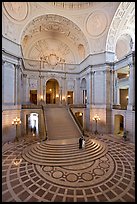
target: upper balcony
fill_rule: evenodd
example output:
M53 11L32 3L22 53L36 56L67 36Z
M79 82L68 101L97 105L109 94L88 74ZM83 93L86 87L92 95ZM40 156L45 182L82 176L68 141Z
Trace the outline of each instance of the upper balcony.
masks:
M113 105L112 108L113 109L123 110L127 110L127 106L125 104L125 106L120 104L118 105Z

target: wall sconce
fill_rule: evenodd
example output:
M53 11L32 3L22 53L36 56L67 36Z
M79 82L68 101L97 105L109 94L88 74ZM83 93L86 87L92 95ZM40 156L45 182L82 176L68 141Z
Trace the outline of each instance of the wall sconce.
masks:
M127 101L129 98L129 96L126 96Z
M99 119L100 121L100 117L96 114L95 115L93 118L93 119L96 123L96 127L95 134L98 134L97 127L97 123Z
M68 98L72 97L70 96L72 95L67 95Z
M82 113L80 111L79 116L82 116Z
M49 89L50 93L52 90L53 89Z
M60 97L58 96L60 95L56 94L56 98Z
M43 96L39 97L42 99L40 100L43 100Z

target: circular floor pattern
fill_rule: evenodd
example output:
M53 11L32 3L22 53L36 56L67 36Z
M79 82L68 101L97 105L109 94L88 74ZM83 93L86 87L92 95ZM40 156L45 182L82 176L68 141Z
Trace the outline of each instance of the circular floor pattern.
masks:
M91 162L101 157L106 154L108 150L106 144L97 140L91 139L87 139L86 142L86 147L82 149L79 149L79 145L77 140L74 140L73 143L68 143L67 145L67 141L65 144L55 144L50 143L50 141L45 141L44 143L40 144L33 144L30 146L25 148L22 153L22 157L27 161L36 164L41 165L68 166L72 165L79 164L79 165L83 163Z
M83 161L82 164L76 164L60 166L54 165L41 165L29 162L22 157L25 148L30 146L31 142L20 141L11 145L3 151L2 166L2 202L75 202L135 202L135 150L134 145L106 136L96 136L94 139L103 143L108 147L106 153L95 159L90 162ZM83 156L80 161L84 160ZM41 146L44 143L40 143ZM64 158L66 159L66 154Z

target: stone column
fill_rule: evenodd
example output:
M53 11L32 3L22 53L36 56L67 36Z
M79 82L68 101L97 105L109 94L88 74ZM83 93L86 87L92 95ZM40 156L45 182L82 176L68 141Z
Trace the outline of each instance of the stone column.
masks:
M43 90L43 82L44 76L40 76L40 96L39 98L41 105L44 99Z
M113 83L114 91L114 97L113 101L114 105L117 105L117 98L118 86L117 73L115 70L113 74L114 74L114 85Z
M87 74L87 104L91 104L92 102L92 72L91 72Z
M17 95L16 98L16 104L19 105L21 100L20 101L21 93L21 82L20 69L20 65L16 65L16 87L17 85L16 90L17 90L16 95Z
M46 104L46 91L45 82L43 82L43 104Z
M67 96L66 83L66 76L64 77L62 77L62 104L65 105L67 100ZM65 98L64 99L64 97L65 97Z
M23 74L23 102L26 103L27 101L27 74Z
M62 104L62 86L60 86L59 89L59 104Z
M127 109L129 110L133 110L133 108L135 105L135 68L133 64L129 64L130 71L129 80L129 91L128 96L129 96Z
M15 72L14 77L14 105L17 105L17 91L18 93L17 86L18 86L17 79L18 81L17 77L18 77L17 73L18 69L18 65L16 65L14 64L15 71L14 74Z
M2 80L3 78L2 83L2 104L4 104L4 72L5 64L4 66L5 62L6 61L2 60Z
M95 96L94 83L94 77L95 71L91 71L91 77L92 87L91 91L92 89L92 99L91 103L94 104L95 102Z
M75 99L76 97L75 102L76 104L80 104L80 92L81 94L80 89L80 78L78 76L76 79L76 84L75 91L76 89L75 94Z

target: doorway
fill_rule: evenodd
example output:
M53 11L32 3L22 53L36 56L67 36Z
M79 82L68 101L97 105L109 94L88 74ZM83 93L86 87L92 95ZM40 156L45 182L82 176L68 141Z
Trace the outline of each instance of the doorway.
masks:
M54 79L51 79L47 81L46 86L46 104L58 104L59 102L59 85L58 81Z
M67 104L73 104L73 91L68 91L67 94Z
M37 104L37 90L30 90L30 103L38 105Z
M46 103L49 104L51 103L51 94L50 93L46 93Z
M123 136L124 128L124 117L121 115L115 115L114 126L114 134L118 136Z
M26 133L27 135L30 134L36 133L34 134L37 135L38 135L39 131L38 126L38 114L36 113L31 113L28 115L26 115ZM35 132L34 131L35 129Z

